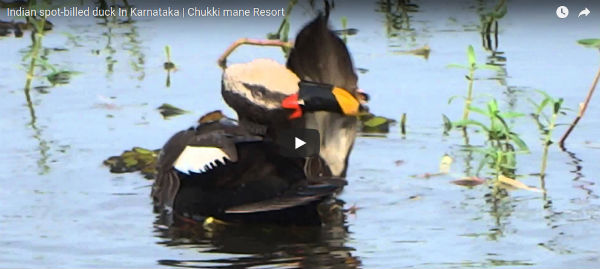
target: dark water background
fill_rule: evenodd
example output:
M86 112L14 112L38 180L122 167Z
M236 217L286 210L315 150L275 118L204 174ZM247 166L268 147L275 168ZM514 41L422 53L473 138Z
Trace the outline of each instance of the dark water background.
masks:
M534 88L565 99L565 105L575 111L559 118L559 123L569 123L583 99L599 64L599 52L576 44L576 40L600 36L600 6L586 2L568 2L572 14L563 21L554 16L558 2L548 1L530 6L509 1L507 14L499 20L498 48L494 51L483 48L480 17L495 6L485 1L415 2L419 7L403 16L401 11L382 2L364 3L358 7L338 0L330 21L334 28L341 29L341 16L347 16L348 27L360 30L346 41L357 67L367 71L360 73L359 85L371 95L371 112L396 119L406 112L408 133L403 137L396 125L386 136L359 136L350 160L348 185L339 198L358 209L339 225L302 229L235 227L225 232L170 230L156 223L149 196L151 183L138 174L111 174L101 161L132 147L159 148L174 132L192 125L201 114L219 108L233 116L220 97L220 70L214 61L231 42L240 37L263 38L278 28L282 18L219 18L173 19L139 18L124 24L122 18L57 18L52 21L56 27L43 38L43 55L56 67L81 72L64 85L51 86L43 77L35 77L29 103L23 90L28 62L22 59L32 43L30 38L0 37L0 267L153 267L165 265L209 267L349 267L379 268L402 267L599 267L600 207L598 181L600 153L600 107L596 98L570 139L566 153L555 146L550 148L545 194L520 190L512 191L505 197L491 201L487 183L470 189L450 184L481 159L479 154L464 150L461 131L442 135L442 113L455 120L462 114L462 99L448 104L450 96L466 94L465 70L446 68L448 64L466 62L466 47L473 44L479 62L498 63L504 71L478 70L474 88L477 106L485 103L493 95L503 109L529 113L535 110L525 99L537 97ZM541 136L530 116L510 122L531 148L531 154L519 155L517 173L524 184L540 187ZM230 58L230 62L244 62L259 56L285 61L280 50L272 48L242 47ZM291 35L316 13L302 0L291 13ZM444 153L454 158L451 174L425 179L411 176L436 172ZM165 121L155 109L165 102L192 112ZM164 45L170 45L177 70L171 74L171 87L166 87ZM428 59L401 52L426 46L432 48ZM588 3L592 14L579 20L575 15ZM483 145L482 135L472 134L471 144ZM559 126L553 137L557 139L566 127ZM282 2L276 8L288 6Z

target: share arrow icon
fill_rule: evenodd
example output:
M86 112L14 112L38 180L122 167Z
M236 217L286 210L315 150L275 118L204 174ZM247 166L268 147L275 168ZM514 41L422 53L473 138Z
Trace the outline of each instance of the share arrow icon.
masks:
M580 11L579 15L577 16L580 17L583 15L587 17L591 12L590 11L587 7L584 10Z

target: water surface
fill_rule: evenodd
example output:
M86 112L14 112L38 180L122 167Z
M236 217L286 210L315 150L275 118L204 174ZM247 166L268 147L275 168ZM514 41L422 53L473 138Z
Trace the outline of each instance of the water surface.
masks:
M480 16L494 7L479 0L456 3L421 3L403 19L402 12L379 3L366 3L359 8L344 2L337 3L331 21L334 28L341 29L341 17L346 15L349 27L360 30L346 41L357 67L366 70L359 75L360 86L371 95L371 112L396 119L406 112L408 135L402 136L397 125L384 137L361 136L356 140L348 172L349 184L338 198L345 202L344 208L357 207L355 214L347 213L344 222L316 228L235 227L224 231L196 231L169 229L158 223L149 196L151 183L138 174L111 174L101 161L134 146L157 149L175 132L192 125L201 114L218 109L235 116L220 98L220 70L214 61L231 42L240 37L263 38L278 28L282 18L238 19L215 18L177 19L137 18L127 23L121 18L54 19L55 28L43 38L44 56L56 67L81 72L64 85L51 86L43 77L35 77L29 103L24 89L28 61L22 59L31 46L31 38L0 37L1 148L0 153L0 267L159 267L168 266L284 268L305 267L360 268L420 267L595 267L599 266L600 204L598 197L600 107L593 104L568 141L568 152L551 146L546 183L547 195L516 189L501 199L491 199L488 184L468 189L449 183L477 165L482 156L464 150L461 131L443 135L442 114L457 120L462 114L462 100L447 104L450 96L466 94L465 71L445 67L450 63L466 63L466 47L473 44L479 62L498 63L504 70L476 72L475 90L478 106L495 96L503 109L529 113L534 111L526 98L537 98L534 88L565 99L565 105L574 110L583 99L599 64L598 52L575 44L578 39L600 36L595 8L589 18L557 20L552 1L534 7L522 7L509 0L507 14L499 20L498 47L491 50L483 47ZM517 173L525 184L540 187L541 135L529 116L511 122L531 148L531 154L519 155ZM280 50L271 48L243 47L230 57L230 62L243 62L260 56L285 61ZM295 7L291 17L291 34L295 32L316 13L303 1ZM437 172L440 158L446 153L454 159L451 175L423 179L412 176ZM192 112L165 121L155 109L165 102ZM177 70L170 74L170 87L166 86L167 74L163 68L165 45L170 45ZM402 53L426 45L432 49L428 58ZM484 142L481 134L472 133L470 144L480 145ZM572 14L587 3L569 2ZM575 113L559 117L560 123L568 123ZM565 128L561 125L554 135L556 140Z

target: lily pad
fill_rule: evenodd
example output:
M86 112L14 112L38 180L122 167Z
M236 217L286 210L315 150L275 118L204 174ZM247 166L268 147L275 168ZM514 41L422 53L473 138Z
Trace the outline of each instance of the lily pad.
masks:
M181 109L169 104L166 103L157 108L162 116L166 119L183 114L188 113L188 111Z
M135 147L130 150L126 150L121 155L115 156L111 156L102 163L109 167L111 173L127 173L139 171L148 179L154 179L157 173L156 168L156 164L158 156L160 150L151 150L139 147Z

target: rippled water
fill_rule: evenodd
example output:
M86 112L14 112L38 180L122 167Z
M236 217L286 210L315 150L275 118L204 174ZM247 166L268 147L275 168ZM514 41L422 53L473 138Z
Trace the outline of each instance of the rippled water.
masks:
M462 133L456 132L443 136L442 113L455 120L462 114L462 100L448 104L449 97L466 92L465 70L446 68L447 64L466 62L466 46L473 44L479 61L500 64L504 71L477 71L475 84L476 104L483 105L490 95L498 99L502 109L531 113L533 109L526 98L539 98L532 90L540 89L565 100L565 106L575 110L584 97L598 66L599 52L575 44L578 39L600 36L595 8L589 18L556 20L553 3L521 8L509 0L507 15L499 20L498 45L496 51L483 49L479 15L494 7L479 0L456 3L422 3L403 20L402 9L385 12L385 4L368 3L359 9L338 2L331 20L335 28L341 28L341 16L348 17L348 27L360 30L346 41L360 70L360 86L371 95L370 109L374 113L397 119L406 112L408 135L402 136L397 125L385 137L359 136L350 160L348 185L339 197L349 210L344 218L321 227L299 228L233 226L229 227L166 228L153 212L149 195L151 182L136 174L111 174L101 161L132 147L159 148L174 132L192 125L201 114L218 108L233 114L220 99L220 70L214 62L231 41L241 37L262 37L278 28L281 18L245 19L206 18L187 21L143 18L127 23L115 18L53 19L55 27L43 40L43 55L58 68L78 71L67 84L52 86L42 77L37 77L28 96L24 91L27 61L22 59L31 44L31 38L0 37L0 129L0 171L0 267L139 267L168 266L286 268L302 267L363 268L416 267L599 267L600 203L598 196L600 109L595 100L567 143L567 152L551 146L545 183L546 194L517 190L495 199L487 184L468 189L449 183L477 167L480 154L464 150ZM539 132L530 116L512 122L532 150L530 154L518 156L518 179L529 185L540 187L541 143ZM260 56L284 60L281 51L271 48L242 47L229 60L240 63ZM300 2L291 16L293 34L314 14L306 3ZM165 121L155 108L166 102L192 112ZM444 153L455 159L449 175L425 178L413 176L436 172ZM166 87L167 75L163 68L165 45L170 45L177 70L170 74L170 87ZM403 53L426 45L432 49L428 59ZM470 144L482 144L481 134L472 133ZM584 2L569 2L574 15ZM576 112L559 118L560 123L568 123ZM554 134L555 140L566 129L561 125Z

